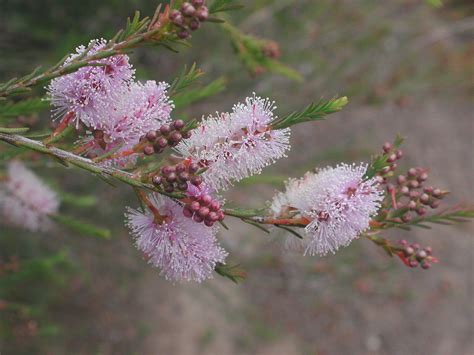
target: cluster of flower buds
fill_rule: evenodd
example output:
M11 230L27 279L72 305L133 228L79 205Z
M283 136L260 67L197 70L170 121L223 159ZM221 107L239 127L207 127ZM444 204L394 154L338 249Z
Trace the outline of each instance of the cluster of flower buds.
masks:
M155 153L159 154L163 152L167 146L173 147L180 143L183 139L187 139L191 137L191 132L183 129L186 127L184 121L180 120L175 120L170 125L166 124L162 125L158 130L149 131L142 139L142 150L145 155L152 155Z
M179 27L179 31L177 33L178 37L182 39L189 37L190 31L194 31L199 28L201 23L207 20L209 16L209 12L204 0L193 0L190 2L184 2L181 6L179 10L172 10L169 15L170 21L175 25Z
M152 178L152 183L157 187L161 187L166 192L171 193L177 190L180 191L186 191L188 188L188 182L197 187L202 184L202 178L197 174L200 169L196 163L192 163L188 164L184 163L179 163L172 166L164 166L161 168L159 173L155 174Z
M402 150L394 148L389 142L385 142L383 145L383 152L384 150L383 156L387 157L386 158L386 162L389 164L383 168L380 174L381 177L383 178L388 174L393 171L397 168L397 164L396 161L402 158L403 154Z
M423 186L428 177L427 170L419 167L417 168L410 168L405 175L399 175L396 179L396 184L387 183L387 191L390 195L395 196L398 202L396 206L398 208L404 208L408 211L401 216L401 220L406 223L410 222L412 219L410 212L414 212L419 216L424 216L427 212L427 207L436 208L440 205L440 200L449 192L429 186Z
M429 269L432 263L437 263L438 259L432 256L432 248L428 246L424 248L420 247L420 245L416 243L410 244L405 240L400 240L399 243L403 249L398 255L404 263L406 265L412 268L420 266L424 269Z
M190 198L190 202L186 203L183 209L183 213L185 217L191 218L198 223L204 222L205 226L211 227L218 221L222 221L225 217L224 213L221 209L219 201L215 200L212 196L208 194L203 195Z

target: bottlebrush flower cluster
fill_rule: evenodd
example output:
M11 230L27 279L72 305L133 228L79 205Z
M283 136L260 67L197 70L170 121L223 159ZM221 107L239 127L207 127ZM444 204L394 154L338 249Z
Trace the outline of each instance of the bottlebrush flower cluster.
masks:
M179 204L169 198L154 194L149 199L156 211L141 211L129 208L126 214L127 223L135 240L137 248L145 254L152 265L160 268L162 274L166 279L175 281L192 280L200 282L211 277L217 263L223 263L228 253L219 246L216 239L217 226L209 227L196 223L183 215L182 208Z
M203 174L204 181L212 188L216 190L225 189L232 185L233 181L238 181L253 174L260 173L264 167L285 156L286 151L290 148L289 139L291 129L272 130L271 123L274 119L274 103L266 99L255 96L246 98L245 102L235 105L231 113L224 113L209 117L202 122L199 127L192 131L192 136L178 145L176 149L182 156L193 160L206 170Z
M271 208L276 217L299 217L307 222L305 233L307 237L305 244L305 253L312 255L326 255L329 251L333 253L343 246L347 246L353 240L369 228L369 223L380 207L384 196L376 178L364 179L367 168L365 164L355 165L341 164L334 168L330 167L322 169L315 173L307 173L303 178L290 180L287 184L285 192L277 194L272 201Z
M7 223L17 226L23 227L31 231L47 231L51 229L52 225L49 215L53 215L58 211L59 205L57 194L48 187L32 172L28 169L19 161L12 161L7 168L6 182L0 183L0 210Z
M101 155L114 149L119 153L130 149L139 142L140 138L148 132L157 129L163 124L169 121L173 105L167 95L168 84L162 82L148 81L142 84L134 81L134 71L131 66L127 55L119 55L91 62L95 65L81 68L76 72L54 79L48 87L49 95L52 105L56 107L57 114L73 112L75 122L84 124L90 132L83 140L88 143L88 151L93 155ZM92 55L107 45L106 40L93 40L86 49L83 45L77 48L77 54L71 55L67 63L78 56L87 55ZM126 159L118 159L112 162L121 165L126 164L131 158Z

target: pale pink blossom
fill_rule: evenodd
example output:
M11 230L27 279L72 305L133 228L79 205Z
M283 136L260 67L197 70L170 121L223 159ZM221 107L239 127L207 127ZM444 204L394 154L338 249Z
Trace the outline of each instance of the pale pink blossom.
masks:
M157 222L154 214L148 210L144 211L128 208L126 215L126 223L130 230L138 249L144 253L151 265L160 268L162 274L166 279L176 281L196 281L200 282L213 276L213 272L217 263L224 263L227 253L218 243L216 238L217 226L209 227L194 222L183 215L182 207L171 199L157 194L148 197L165 221Z
M260 173L264 167L273 163L278 159L285 156L286 152L290 147L289 142L290 129L273 130L270 124L274 119L273 111L275 108L272 102L267 99L263 99L255 96L246 98L245 103L240 103L234 106L232 112L219 114L204 119L200 125L192 131L192 137L185 140L177 147L177 151L184 157L189 157L207 169L202 176L207 184L215 190L226 189L233 183L251 175Z
M370 220L376 215L383 199L383 192L375 178L363 179L368 166L363 164L357 165L341 164L334 168L330 167L322 169L315 173L309 173L299 180L290 180L287 184L286 191L275 196L272 202L271 209L275 216L300 217L306 218L309 222L305 230L306 240L298 244L305 247L305 253L324 255L330 252L334 253L340 247L346 246L368 229Z
M28 169L19 161L12 161L7 168L7 175L6 182L0 184L0 211L7 223L33 231L47 231L51 229L52 223L49 217L57 213L59 206L59 200L57 194L42 182L33 172Z
M127 87L134 77L134 70L129 62L129 57L123 54L96 60L90 62L92 65L82 67L72 73L61 76L52 80L47 88L50 101L55 108L54 111L56 116L62 115L68 112L74 112L76 123L82 122L87 124L90 117L95 115L98 106L102 103L117 99L117 95L125 85ZM107 46L107 41L103 39L98 40L93 40L89 43L88 47L80 46L76 48L76 53L70 55L66 60L64 65L68 64L75 59L88 55L92 55Z

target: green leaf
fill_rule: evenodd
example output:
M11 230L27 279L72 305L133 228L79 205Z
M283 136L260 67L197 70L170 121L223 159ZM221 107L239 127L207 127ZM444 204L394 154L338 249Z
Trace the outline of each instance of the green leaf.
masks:
M80 221L68 216L57 214L50 216L53 220L62 225L72 230L84 235L96 237L104 239L109 239L111 235L110 230L98 227L95 226L82 221Z
M281 129L289 127L293 125L305 122L311 121L324 120L328 114L340 111L348 102L347 97L343 97L330 99L331 100L321 100L317 103L313 103L307 106L304 110L300 111L296 111L292 113L287 116L277 119L271 123L273 129Z
M246 273L238 264L236 265L228 265L221 263L217 263L215 269L216 272L220 275L229 279L235 283L237 284L238 283L242 281L246 278Z
M225 12L228 11L237 10L242 8L245 6L235 3L238 1L234 0L214 0L210 6L209 7L209 13Z
M380 172L386 167L390 165L391 164L387 162L388 156L387 154L380 154L373 157L372 158L371 162L364 177L365 179L369 179L375 176L376 174ZM400 147L404 140L404 138L399 135L397 135L394 141L393 146L396 150Z
M176 108L182 108L188 106L193 103L200 101L206 98L214 95L224 90L225 86L225 79L222 77L215 80L209 84L203 87L198 87L190 90L184 91L178 94L172 98Z
M0 128L0 133L15 134L24 133L30 130L30 128L26 127L13 128L1 127Z
M175 78L171 85L169 90L170 96L176 95L179 92L186 88L192 84L200 77L204 74L201 70L196 67L196 63L193 63L189 70L188 70L186 65L183 70L179 75Z
M97 198L96 196L88 195L78 195L69 193L62 191L59 194L63 203L73 206L78 207L84 208L85 207L89 207L93 206L97 204Z
M16 102L2 102L0 105L0 118L10 119L15 118L21 115L29 115L43 111L49 107L49 102L41 98L33 98L29 99Z
M443 4L441 0L425 0L425 2L429 5L433 7L438 8L443 6Z

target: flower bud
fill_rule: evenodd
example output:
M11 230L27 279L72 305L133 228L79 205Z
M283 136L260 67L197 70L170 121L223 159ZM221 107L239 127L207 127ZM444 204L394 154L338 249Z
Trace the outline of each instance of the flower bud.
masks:
M169 134L171 130L169 126L169 125L164 124L166 125L162 125L159 130L160 130L161 134L166 135L168 135Z
M180 129L184 128L185 124L183 120L177 120L172 123L173 127L177 130L182 130Z
M408 171L408 176L413 177L415 177L417 174L417 169L415 168L410 168Z
M160 148L164 148L163 149L168 145L168 140L166 139L167 138L162 137L158 138L155 142L155 145Z
M201 185L202 181L202 178L199 176L193 176L191 179L191 183L196 186L197 186Z
M407 246L404 251L404 253L406 256L410 256L414 254L415 252L414 248L410 246Z
M426 270L427 269L429 269L431 265L427 262L425 261L421 263L421 267Z
M188 17L193 16L196 10L193 5L188 2L184 2L186 3L183 3L180 9L183 14Z
M204 0L192 0L192 5L197 8L203 5L204 5Z
M425 215L427 211L426 210L425 208L421 207L419 207L416 211L416 213L420 216L421 216Z
M188 169L189 173L193 174L197 172L199 169L199 165L195 163L192 163L190 164Z
M184 29L177 32L177 34L178 38L183 39L187 39L185 38L189 37L189 32L186 30Z
M159 186L162 182L162 177L158 175L154 175L152 179L152 183L156 186Z
M169 183L173 183L177 180L177 176L175 172L171 172L167 177L166 179Z
M144 154L150 156L148 155L153 155L154 153L154 148L152 146L148 146L148 145L143 148L143 152Z
M174 186L172 185L167 185L168 186L165 186L164 190L166 191L164 192L170 193L174 192Z
M204 6L202 6L197 10L195 14L199 21L203 22L207 20L209 16L208 8Z
M407 181L405 176L401 175L400 174L397 178L397 183L400 185L404 184Z
M180 182L179 184L178 182L177 188L181 191L187 191L188 187L188 186L187 182Z
M211 195L205 194L207 195L202 196L202 203L207 206L208 205L209 205L212 201L213 200Z
M194 214L193 219L195 222L199 223L203 222L204 219L199 215L198 214Z
M430 198L429 194L423 193L420 198L420 201L421 203L426 205L429 204Z
M195 201L191 202L190 206L192 211L197 212L201 207L199 202Z
M196 31L198 28L199 30L200 24L199 20L195 19L191 19L189 23L189 27L192 31Z
M401 159L403 157L403 153L402 150L398 149L396 152L397 159Z
M146 139L150 142L154 142L157 137L157 135L156 131L149 131L146 135Z
M384 146L382 147L385 153L387 153L392 149L392 145L388 142L386 142L382 145Z
M392 163L396 161L397 159L396 153L395 155L394 153L390 155L387 160L388 163Z
M183 209L183 215L189 218L191 218L193 216L193 212L190 207L191 206L186 205Z
M408 187L407 186L403 186L400 190L400 192L404 195L408 196L410 193L410 191Z
M204 218L208 215L210 211L208 207L201 207L198 211L197 213L202 217Z
M417 180L411 180L408 182L408 186L411 188L418 188L420 184L419 183Z
M417 206L416 202L412 200L410 201L409 202L407 206L410 210L415 210Z

